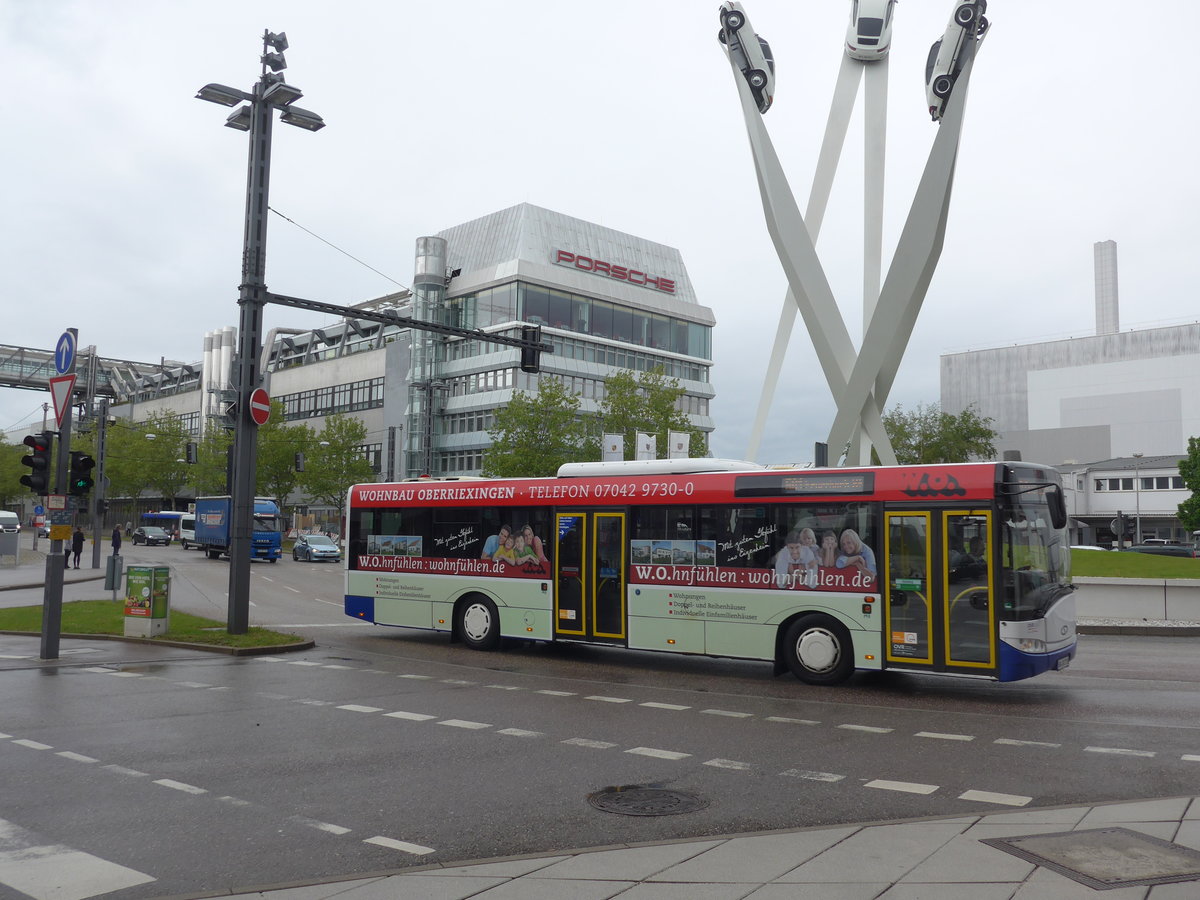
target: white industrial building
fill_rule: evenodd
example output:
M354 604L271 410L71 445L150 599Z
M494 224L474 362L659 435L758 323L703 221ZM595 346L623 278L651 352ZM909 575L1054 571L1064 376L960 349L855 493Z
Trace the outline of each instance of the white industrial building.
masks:
M1091 336L942 355L940 369L941 407L954 415L973 404L981 415L990 417L997 434L997 452L1058 466L1068 488L1068 507L1075 512L1074 539L1082 544L1113 539L1110 526L1118 510L1132 518L1141 506L1142 536L1192 540L1175 517L1177 505L1191 493L1183 487L1177 464L1187 450L1188 438L1200 432L1200 323L1123 332L1119 328L1116 243L1107 241L1095 244L1096 334Z

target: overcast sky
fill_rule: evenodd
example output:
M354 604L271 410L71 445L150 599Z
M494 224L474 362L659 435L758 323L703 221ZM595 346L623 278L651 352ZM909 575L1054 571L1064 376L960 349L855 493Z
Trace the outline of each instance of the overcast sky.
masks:
M67 326L106 358L199 361L205 332L237 323L247 140L222 124L228 110L193 98L207 81L249 89L258 76L263 30L287 32L287 81L306 93L298 105L321 114L329 126L317 134L276 126L270 199L275 209L388 276L384 277L274 215L269 226L266 280L272 291L340 304L356 303L411 283L414 239L524 201L679 248L701 302L714 309L714 454L743 457L786 282L766 230L735 85L718 42L717 0L338 2L299 0L9 0L0 4L0 110L4 114L0 344L49 349ZM887 406L937 402L941 353L1094 334L1093 243L1118 241L1122 329L1198 319L1194 266L1200 234L1195 64L1161 4L1103 0L1067 7L1036 0L991 0L991 28L973 72L943 255ZM842 53L850 0L745 0L751 24L771 43L777 62L776 100L765 121L804 209ZM937 128L925 110L923 71L927 49L946 27L951 0L902 0L896 11L890 70L884 245L885 270ZM835 409L806 333L797 328L759 458L763 462L805 461L829 429ZM818 249L852 334L861 334L862 98L860 94ZM40 426L47 393L0 389L0 429ZM328 318L268 306L264 326L317 327Z

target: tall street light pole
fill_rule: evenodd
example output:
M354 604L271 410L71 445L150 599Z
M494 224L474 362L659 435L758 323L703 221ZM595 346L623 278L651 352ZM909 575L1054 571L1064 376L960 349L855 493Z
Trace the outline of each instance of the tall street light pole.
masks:
M1140 519L1140 461L1143 456L1142 452L1136 452L1132 454L1135 460L1135 530L1136 542L1139 546L1142 542L1142 533Z
M257 428L250 417L250 398L259 381L263 309L266 303L265 257L273 117L276 109L281 110L281 121L315 132L325 125L320 116L292 105L303 93L285 82L280 72L287 66L282 53L289 47L285 33L263 32L262 74L250 93L218 84L206 84L195 96L229 107L245 103L227 118L226 126L250 132L243 253L239 299L239 332L235 379L236 396L229 579L227 629L230 634L245 634L248 629L249 596L257 448Z

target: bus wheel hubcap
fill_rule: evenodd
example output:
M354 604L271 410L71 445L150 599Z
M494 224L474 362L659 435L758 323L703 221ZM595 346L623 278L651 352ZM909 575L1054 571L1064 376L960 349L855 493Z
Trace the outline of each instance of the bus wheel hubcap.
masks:
M801 663L810 671L819 672L827 671L834 667L838 660L840 648L837 639L829 632L822 629L816 629L805 632L797 643L797 655Z
M491 627L491 618L487 609L481 605L475 604L467 609L463 619L464 630L470 639L476 641L481 640L487 636Z

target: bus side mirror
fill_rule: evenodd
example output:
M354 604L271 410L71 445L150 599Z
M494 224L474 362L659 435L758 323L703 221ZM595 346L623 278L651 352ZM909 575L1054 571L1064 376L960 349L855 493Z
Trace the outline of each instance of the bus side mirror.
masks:
M1051 486L1047 491L1047 502L1052 526L1056 529L1063 529L1067 523L1067 516L1063 492L1059 486Z

